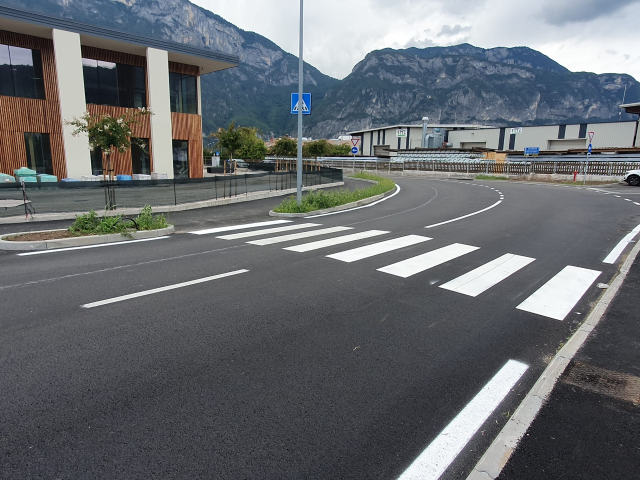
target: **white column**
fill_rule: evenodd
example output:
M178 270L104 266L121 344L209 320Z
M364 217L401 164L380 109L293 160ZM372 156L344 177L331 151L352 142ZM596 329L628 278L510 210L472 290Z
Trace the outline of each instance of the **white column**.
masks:
M157 173L167 173L170 179L174 178L173 169L172 128L170 98L169 75L168 55L167 51L150 48L146 48L149 107L153 114L151 118L151 148L153 163L153 171Z
M201 81L201 77L197 75L197 97L198 105L197 114L202 115L202 102Z
M67 171L67 176L79 180L82 175L91 175L91 162L89 142L86 133L75 137L71 134L75 128L69 125L64 125L64 121L70 121L83 115L87 109L85 95L80 36L76 33L53 29L52 31L61 116L63 127L62 131Z

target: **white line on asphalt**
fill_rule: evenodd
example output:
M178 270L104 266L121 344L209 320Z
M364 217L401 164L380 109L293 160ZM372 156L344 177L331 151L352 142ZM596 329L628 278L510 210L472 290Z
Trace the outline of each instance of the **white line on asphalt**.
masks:
M379 271L401 277L406 278L454 259L479 249L479 247L472 246L456 243L453 244L391 265L377 269Z
M125 301L131 299L185 287L193 285L207 282L223 278L248 272L249 270L242 269L235 271L217 275L194 280L181 283L153 289L126 295L104 300L83 305L80 306L83 308L93 308L109 304Z
M417 244L428 241L432 238L415 235L406 236L356 248L327 256L327 257L349 263L392 251Z
M215 237L217 238L227 240L232 240L251 237L271 234L313 227L320 226L322 224L309 223L304 224L299 224L282 227L271 228L247 232L243 232L221 236Z
M613 195L617 198L622 198L618 195Z
M640 203L636 202L632 202L636 205L640 205Z
M399 478L399 480L435 480L439 478L456 458L471 439L510 392L529 367L523 363L510 359L501 369L446 427L409 467Z
M604 260L603 263L610 264L614 264L622 253L628 244L632 242L635 237L640 233L640 225L635 228L620 241L609 254Z
M499 205L504 201L500 200L492 205L484 209L477 211L473 213L456 218L446 221L431 225L424 227L428 229L443 225L461 220L487 211L494 208Z
M264 226L274 225L286 223L291 223L291 220L276 220L272 221L259 222L250 224L228 226L202 230L189 232L190 234L201 235L205 235L229 231L245 229Z
M167 236L160 236L151 238L109 243L72 247L43 250L16 254L19 256L27 256L44 254L62 252L86 249L115 246L127 244L144 242L164 239L171 238Z
M625 201L632 202L632 200L630 199L624 199Z
M470 296L475 297L509 277L535 260L534 258L525 257L512 254L506 254L484 265L445 284L440 286L441 288Z
M390 233L389 231L370 230L368 231L360 232L353 234L322 240L284 248L286 250L298 252L306 252L323 248L359 240Z
M311 219L319 217L351 212L352 211L371 207L385 201L390 199L397 195L401 190L400 186L396 184L396 191L392 194L375 202L362 206L334 212L317 215L305 217L303 218L307 219Z
M518 309L562 321L569 314L571 310L601 273L600 271L591 270L572 266L567 266L522 303L516 307Z
M339 226L337 227L332 227L310 231L307 231L295 234L286 235L251 241L246 243L260 246L269 245L311 237L323 235L348 230L352 230L352 227L347 227Z

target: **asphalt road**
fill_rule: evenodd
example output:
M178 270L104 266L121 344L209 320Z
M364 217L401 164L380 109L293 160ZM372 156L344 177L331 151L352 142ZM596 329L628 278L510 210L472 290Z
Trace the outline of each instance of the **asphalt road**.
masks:
M629 248L611 265L602 261L640 220L639 190L618 186L596 189L483 181L449 181L399 177L400 193L380 204L350 212L259 227L237 228L250 223L274 221L265 214L273 200L235 205L219 216L210 210L172 216L180 232L236 225L230 231L199 235L180 233L167 239L28 256L0 253L0 437L2 478L278 478L394 478L417 471L417 478L464 479L561 345L584 318L601 293L596 283L609 283ZM476 297L439 287L509 254L528 263L492 282L468 277L455 288L485 288ZM333 227L349 227L341 231L265 245L246 243ZM367 245L375 245L373 255L350 263L327 256ZM216 237L286 226L298 229L230 239ZM340 244L284 249L355 234L361 238ZM410 236L414 244L382 253L382 241L386 250ZM555 304L570 303L561 321ZM354 259L360 251L342 255L343 259ZM590 273L590 279L570 277Z

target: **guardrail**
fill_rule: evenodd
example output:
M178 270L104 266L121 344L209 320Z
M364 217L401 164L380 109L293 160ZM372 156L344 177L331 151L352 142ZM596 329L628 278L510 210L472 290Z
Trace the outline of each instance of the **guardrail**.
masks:
M462 173L471 174L529 175L530 174L549 174L572 175L576 172L581 175L585 174L586 161L507 161L498 163L493 161L471 159L467 161L446 162L436 161L405 161L357 160L320 160L323 166L333 168L388 172L412 171ZM640 169L640 162L617 162L589 161L586 174L596 176L622 176L627 170Z

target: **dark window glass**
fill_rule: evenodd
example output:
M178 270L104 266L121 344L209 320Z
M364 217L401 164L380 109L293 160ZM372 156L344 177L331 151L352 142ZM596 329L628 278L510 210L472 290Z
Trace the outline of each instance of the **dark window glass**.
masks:
M581 139L586 138L587 133L587 129L588 125L586 124L580 124L579 133L579 138Z
M516 138L516 134L512 134L510 135L509 146L509 150L514 150L515 148Z
M0 95L13 96L27 98L45 99L43 72L41 54L39 50L34 50L18 47L4 45L0 45Z
M174 176L176 178L189 178L188 152L188 141L177 140L173 140L173 154Z
M197 114L198 112L197 103L197 77L190 75L170 72L170 99L172 112L180 113Z
M35 133L24 133L28 167L40 174L46 174L53 175L53 168L49 134Z
M101 148L97 147L91 152L91 167L93 175L103 175L103 163L102 152Z
M83 59L83 66L86 102L92 104L114 106L129 108L147 107L146 96L146 89L145 68L90 59Z
M151 173L150 165L149 148L149 143L148 139L140 139L144 144L143 148L133 142L131 147L132 161L132 174L145 174L147 175Z

